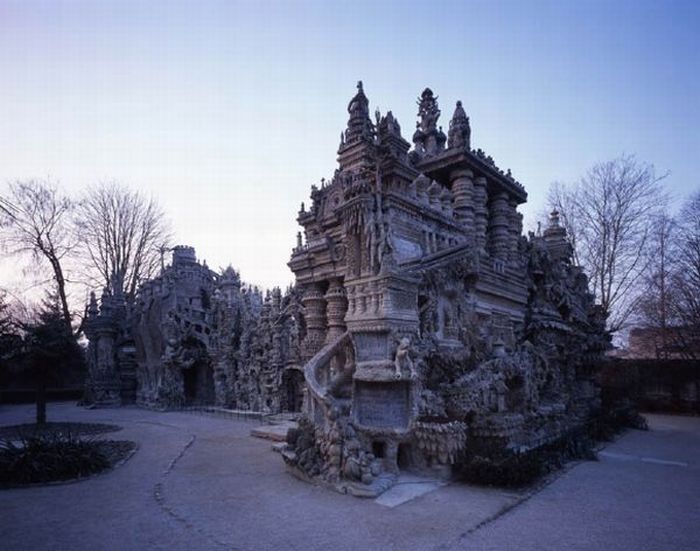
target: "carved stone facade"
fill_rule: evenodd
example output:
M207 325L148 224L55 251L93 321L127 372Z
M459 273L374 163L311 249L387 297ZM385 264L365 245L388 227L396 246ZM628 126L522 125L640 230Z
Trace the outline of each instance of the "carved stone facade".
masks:
M193 248L180 246L173 249L172 264L163 270L160 276L141 285L133 305L113 296L106 289L99 310L94 295L89 306L86 334L90 340L89 357L88 400L100 405L116 405L135 402L145 407L170 408L197 405L216 405L230 408L271 413L300 410L303 393L303 377L300 370L299 341L304 332L298 327L300 303L294 290L290 288L284 295L275 288L264 297L258 289L241 283L238 273L231 266L218 274L198 262Z
M338 150L338 167L332 179L312 188L310 209L302 205L298 218L306 240L299 238L289 263L301 293L306 336L300 345L307 391L304 420L299 431L292 434L285 459L294 471L359 495L375 495L390 485L402 468L446 474L474 439L491 439L510 449L534 448L585 422L600 404L592 376L597 361L608 342L602 317L589 292L586 275L571 263L571 249L555 212L543 236L522 236L522 216L516 208L527 200L525 188L480 149L471 149L471 122L458 101L446 136L439 125L438 98L427 88L418 99L418 121L412 151L391 111L371 121L368 100L361 84L348 106L349 120Z

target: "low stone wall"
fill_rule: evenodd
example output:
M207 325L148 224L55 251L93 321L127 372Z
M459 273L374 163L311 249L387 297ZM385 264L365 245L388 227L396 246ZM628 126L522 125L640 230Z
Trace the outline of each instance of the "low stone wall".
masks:
M601 371L600 379L604 401L610 404L626 399L631 399L640 411L659 411L692 414L700 414L700 361L682 360L650 360L628 359L610 359Z

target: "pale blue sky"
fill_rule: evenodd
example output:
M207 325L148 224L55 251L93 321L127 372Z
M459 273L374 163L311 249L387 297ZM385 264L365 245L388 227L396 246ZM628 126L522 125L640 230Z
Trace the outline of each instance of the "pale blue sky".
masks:
M333 173L339 136L347 120L346 105L361 78L373 109L393 110L409 140L413 132L418 94L428 85L439 95L446 128L456 100L461 99L472 121L472 147L481 147L525 184L531 200L524 210L527 225L533 227L551 181L575 181L595 162L629 152L672 173L667 185L679 200L700 186L696 173L700 150L700 2L455 2L232 2L64 2L0 1L0 184L14 179L51 176L73 191L99 181L116 180L157 196L174 221L178 242L192 244L213 268L232 262L247 280L267 286L289 283L292 277L286 266L297 230L295 219L300 201L307 201L310 186Z

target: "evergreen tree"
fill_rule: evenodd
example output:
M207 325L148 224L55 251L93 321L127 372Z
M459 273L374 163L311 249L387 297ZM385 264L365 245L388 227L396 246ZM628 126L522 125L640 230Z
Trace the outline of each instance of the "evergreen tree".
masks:
M71 330L66 324L62 311L60 299L56 293L48 294L37 314L35 322L27 325L25 342L26 348L26 364L36 385L36 424L42 424L46 422L46 390L49 385L61 383L67 375L76 370L84 370L84 355Z
M0 291L0 386L5 386L10 377L11 365L11 361L20 353L22 346L22 342L20 337L8 303L6 299L6 293Z

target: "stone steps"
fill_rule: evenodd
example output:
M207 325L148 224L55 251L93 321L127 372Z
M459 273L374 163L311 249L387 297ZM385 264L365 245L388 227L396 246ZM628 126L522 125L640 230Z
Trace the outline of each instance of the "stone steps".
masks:
M283 422L283 423L264 425L257 427L251 430L250 434L255 437L274 441L275 442L286 442L287 434L289 430L298 426L296 422Z

